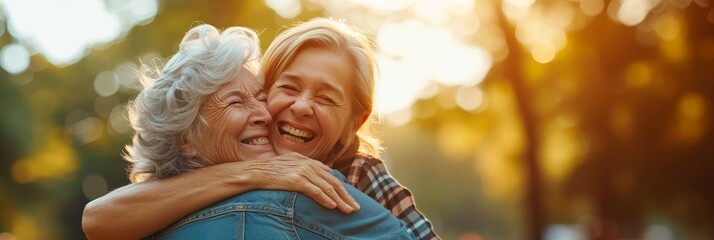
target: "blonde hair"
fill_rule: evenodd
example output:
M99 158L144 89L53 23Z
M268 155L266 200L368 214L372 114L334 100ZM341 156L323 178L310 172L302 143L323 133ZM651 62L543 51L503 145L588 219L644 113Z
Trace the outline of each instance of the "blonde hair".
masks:
M162 71L142 65L139 76L142 89L136 98L128 104L129 121L135 132L131 146L127 144L124 158L131 163L129 175L131 182L140 182L150 178L166 178L205 165L194 156L186 156L181 149L188 140L189 135L200 135L201 124L206 124L199 112L205 97L215 92L222 86L235 78L243 67L255 74L259 73L260 51L257 34L252 30L241 27L231 27L222 32L210 25L200 25L189 30L180 44L179 50L165 65Z
M371 114L374 100L376 67L374 52L374 43L367 35L354 27L333 20L322 18L316 18L307 22L301 23L280 33L264 53L262 65L265 78L265 89L270 88L275 82L282 72L286 70L300 50L310 47L323 48L345 53L352 61L355 67L355 74L352 85L353 101L357 107L353 113L359 117L364 113ZM327 159L319 159L326 163L348 159L358 152L368 154L377 157L382 150L381 143L372 133L372 128L377 122L371 115L358 130L354 138L351 135L344 145L338 143L332 150ZM358 141L354 141L355 137Z

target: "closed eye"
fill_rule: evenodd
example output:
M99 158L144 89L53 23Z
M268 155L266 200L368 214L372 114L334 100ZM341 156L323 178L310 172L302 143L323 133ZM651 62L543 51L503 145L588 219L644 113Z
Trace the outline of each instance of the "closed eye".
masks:
M281 85L277 88L288 90L295 91L297 91L297 88L293 86L289 85Z
M329 104L334 104L336 103L335 100L328 96L324 95L320 96L318 96L318 99L323 102Z
M257 99L257 100L264 103L267 103L267 96L265 95L261 95L255 98Z
M239 104L243 104L243 101L241 100L233 100L228 103L229 106Z

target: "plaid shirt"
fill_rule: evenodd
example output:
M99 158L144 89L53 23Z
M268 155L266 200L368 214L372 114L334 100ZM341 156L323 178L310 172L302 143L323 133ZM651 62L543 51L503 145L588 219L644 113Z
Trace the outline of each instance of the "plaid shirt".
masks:
M358 154L354 159L351 165L343 167L341 171L347 178L348 183L352 185L378 202L386 208L391 211L393 215L406 223L410 233L418 239L440 239L433 230L431 222L420 212L417 210L414 199L411 192L407 189L399 184L388 172L385 165L382 161L371 156Z

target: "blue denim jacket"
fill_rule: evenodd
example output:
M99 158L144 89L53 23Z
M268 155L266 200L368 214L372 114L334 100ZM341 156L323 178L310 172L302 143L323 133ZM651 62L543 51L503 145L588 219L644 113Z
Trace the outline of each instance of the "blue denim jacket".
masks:
M203 209L148 237L148 239L326 239L413 239L412 235L408 233L406 225L395 217L381 205L366 195L345 182L345 177L333 169L332 174L341 179L345 188L361 206L359 211L348 214L344 214L335 209L326 209L301 193L287 191L265 190L255 190L238 195Z

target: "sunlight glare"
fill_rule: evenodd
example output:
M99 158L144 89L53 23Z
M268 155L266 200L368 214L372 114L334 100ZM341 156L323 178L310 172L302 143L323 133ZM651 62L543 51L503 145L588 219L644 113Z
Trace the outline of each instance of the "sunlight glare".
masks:
M382 0L350 0L350 2L368 7L372 9L378 10L389 11L399 11L404 9L410 6L414 3L414 0L386 0L388 1Z
M492 60L490 54L487 50L481 48L469 46L461 44L453 44L444 49L444 58L438 60L438 65L436 79L440 82L448 86L465 85L477 85L482 82L492 66Z
M527 8L532 6L535 2L535 0L506 0L505 2L511 5L521 8Z
M95 45L112 41L125 31L139 23L144 23L152 19L158 10L158 3L154 0L113 1L107 2L99 0L5 0L0 2L7 12L7 20L8 30L15 38L43 55L54 65L62 66L72 64L80 60L89 48ZM107 5L111 5L117 9L108 9Z
M646 17L651 9L655 7L658 3L657 0L651 0L654 2L650 2L650 0L622 0L621 4L617 12L617 20L623 24L627 26L634 26L642 22Z
M395 127L404 125L411 121L413 117L413 112L411 108L406 108L393 112L389 113L385 115L385 123L390 126Z
M290 19L295 17L299 15L302 10L301 4L299 0L265 0L265 4L272 9L281 17L285 19Z
M125 20L125 22L144 24L151 22L157 13L158 11L158 1L136 0L109 0L107 3L112 12L117 16Z
M388 113L409 107L420 96L420 92L432 81L436 81L447 86L474 86L481 83L492 67L493 61L489 52L482 48L459 42L448 29L428 26L416 21L401 22L385 24L378 32L376 40L379 47L378 62L381 73L381 79L378 86L378 113Z
M414 13L422 19L431 23L443 25L448 24L452 16L462 15L466 15L472 12L474 5L473 0L420 0L415 3L413 9Z
M376 109L378 113L383 114L394 112L407 108L413 104L416 99L418 94L428 83L427 79L422 75L418 74L418 71L401 61L397 61L388 57L383 54L378 54L377 61L380 71L377 90Z

